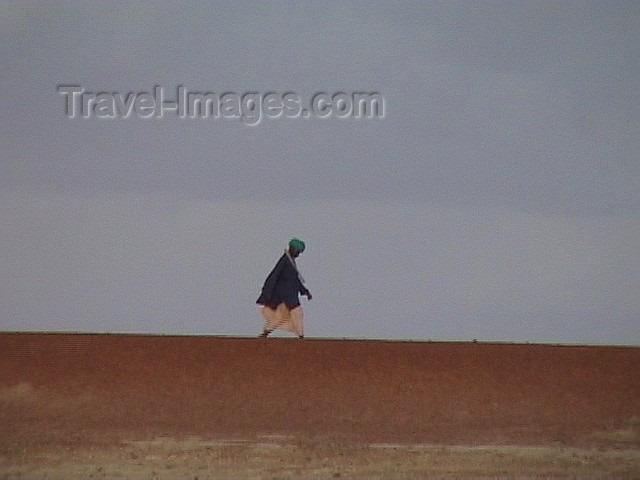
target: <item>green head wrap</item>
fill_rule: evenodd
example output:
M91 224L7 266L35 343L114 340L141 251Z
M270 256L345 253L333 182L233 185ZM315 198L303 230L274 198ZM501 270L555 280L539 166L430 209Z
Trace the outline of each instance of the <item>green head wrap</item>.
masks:
M290 247L296 250L301 253L305 250L305 243L301 240L297 238L294 238L289 241L289 247Z

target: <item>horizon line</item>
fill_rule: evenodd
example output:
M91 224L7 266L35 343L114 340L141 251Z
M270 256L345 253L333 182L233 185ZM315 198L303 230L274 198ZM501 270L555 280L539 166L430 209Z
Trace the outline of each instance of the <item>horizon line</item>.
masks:
M268 339L261 339L257 336L216 334L178 333L136 332L103 332L54 330L50 331L26 330L0 330L0 336L9 335L58 335L81 336L106 336L139 337L193 338L206 338L226 340L254 340L263 342L284 341L324 341L337 342L341 341L356 342L388 343L461 344L520 346L592 347L611 348L640 348L639 344L622 344L554 342L549 342L502 340L481 340L477 339L465 340L424 339L394 338L389 339L383 338L351 337L306 337L302 340L295 337L272 337Z

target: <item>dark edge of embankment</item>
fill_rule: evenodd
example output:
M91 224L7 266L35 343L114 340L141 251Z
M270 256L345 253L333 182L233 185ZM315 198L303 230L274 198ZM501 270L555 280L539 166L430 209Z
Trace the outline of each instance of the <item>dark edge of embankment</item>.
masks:
M410 344L459 345L493 345L518 346L573 347L637 349L640 345L624 344L551 343L518 341L465 340L409 339L393 339L346 337L306 337L302 340L292 337L274 337L267 339L260 339L254 336L242 336L207 334L187 334L139 332L94 332L72 331L0 331L0 336L40 336L44 335L59 336L91 336L114 337L171 338L194 338L245 341L278 342L342 342Z

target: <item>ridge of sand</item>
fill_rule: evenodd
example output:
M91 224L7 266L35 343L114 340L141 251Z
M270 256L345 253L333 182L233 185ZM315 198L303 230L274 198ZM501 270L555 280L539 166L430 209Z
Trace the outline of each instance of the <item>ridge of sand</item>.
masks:
M397 457L399 448L408 459L443 446L465 448L549 448L566 452L570 448L578 458L595 449L606 455L629 452L633 460L640 448L640 348L629 347L337 340L257 339L190 336L0 333L0 424L2 457L13 463L25 452L90 451L133 448L134 442L177 442L174 451L186 448L187 439L198 439L195 449L206 452L207 443L233 440L241 443L219 448L292 448L298 452L333 444L349 451L364 447L369 454ZM625 468L640 468L629 459ZM166 447L145 443L148 449Z

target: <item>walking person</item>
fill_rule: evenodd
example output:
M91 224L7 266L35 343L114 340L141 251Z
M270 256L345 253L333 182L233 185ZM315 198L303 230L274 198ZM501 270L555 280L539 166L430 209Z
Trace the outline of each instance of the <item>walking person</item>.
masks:
M304 338L303 313L298 295L304 295L311 301L312 295L304 285L304 281L297 268L296 259L305 249L305 243L296 237L289 241L288 247L266 279L262 288L261 294L256 303L262 306L261 312L265 320L264 328L260 337L266 337L274 330L278 328L294 333L300 338Z

